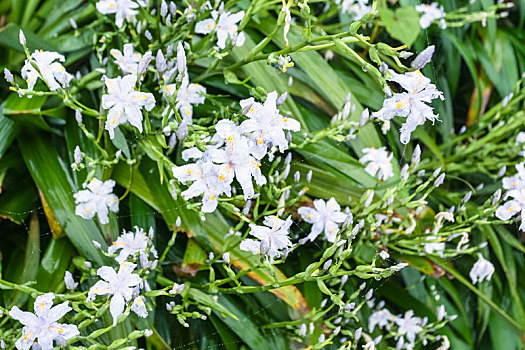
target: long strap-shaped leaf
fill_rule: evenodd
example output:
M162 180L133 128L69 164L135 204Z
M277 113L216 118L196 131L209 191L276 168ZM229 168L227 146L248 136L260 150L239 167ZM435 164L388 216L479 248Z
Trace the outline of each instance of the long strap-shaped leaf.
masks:
M17 139L20 150L31 175L57 220L74 246L88 259L99 265L103 265L105 260L101 253L96 248L91 241L95 240L99 242L106 248L102 235L97 226L93 220L87 220L75 215L75 205L73 195L78 189L73 188L70 176L60 162L57 150L52 144L50 138L39 133L28 130Z

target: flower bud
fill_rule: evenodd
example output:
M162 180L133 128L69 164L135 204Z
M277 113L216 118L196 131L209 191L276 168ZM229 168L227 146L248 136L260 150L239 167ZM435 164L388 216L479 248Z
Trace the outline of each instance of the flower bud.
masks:
M288 93L286 92L279 96L279 97L276 102L276 106L278 106L284 103L288 95Z
M369 118L370 114L368 108L366 108L362 113L360 119L359 126L362 127L365 125Z
M4 68L4 76L6 81L12 84L14 82L14 78L11 72L6 68Z
M166 60L165 59L163 54L161 50L160 49L157 51L156 60L156 68L159 72L160 73L164 72L167 68Z
M185 140L188 134L188 128L187 123L184 119L180 124L178 129L177 132L178 139L182 141Z
M147 51L142 57L138 65L138 67L137 71L139 75L141 75L145 73L147 69L147 68L150 63L152 59L152 55L151 51Z
M313 173L312 170L309 170L307 174L306 179L307 183L310 183L312 178Z
M65 285L68 290L74 290L78 285L79 284L75 282L72 275L69 271L66 271L64 277L64 281Z
M161 17L165 18L168 12L168 6L165 0L162 0L160 8L160 13Z
M244 206L243 207L242 212L244 216L248 215L251 207L252 202L250 201L252 200L247 200Z
M442 184L443 184L445 177L445 173L442 173L436 180L434 183L435 188L436 187L438 187Z
M183 42L179 42L177 46L177 57L176 64L179 75L183 75L186 74L186 67L187 63L186 60L186 56Z
M412 158L412 164L414 167L418 165L420 161L421 151L420 147L421 146L417 145L416 146L413 153Z
M22 30L20 28L19 35L19 41L22 46L25 46L26 44L26 39L24 34Z
M410 66L416 70L419 70L423 68L427 63L431 61L433 54L435 50L435 47L436 46L432 45L423 50L412 62Z

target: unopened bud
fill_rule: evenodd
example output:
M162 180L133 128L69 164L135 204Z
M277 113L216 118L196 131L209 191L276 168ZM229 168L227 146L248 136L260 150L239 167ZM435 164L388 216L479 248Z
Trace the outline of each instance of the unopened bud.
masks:
M20 30L19 33L19 41L22 46L25 46L26 44L26 39L24 34L22 30Z
M4 68L4 76L6 81L12 84L14 82L14 78L11 72L6 68Z
M435 46L431 45L424 50L412 61L411 65L415 70L419 70L423 68L427 63L431 61L433 54L435 50Z

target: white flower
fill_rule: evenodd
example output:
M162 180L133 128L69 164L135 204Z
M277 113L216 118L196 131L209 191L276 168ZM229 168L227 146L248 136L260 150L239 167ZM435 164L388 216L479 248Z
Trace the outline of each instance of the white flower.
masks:
M181 193L186 200L203 194L202 204L203 203L201 210L206 213L212 212L216 209L218 202L218 196L223 193L230 197L231 188L229 183L219 181L218 166L207 160L200 160L196 163L194 163L172 168L173 176L183 183L190 182L194 182L188 189Z
M115 23L119 29L122 27L124 18L129 22L133 21L138 12L137 8L144 6L143 1L121 0L102 0L96 3L96 9L102 14L106 15L111 14L115 14Z
M388 309L385 308L380 310L376 311L370 316L368 328L370 332L374 332L373 331L376 325L382 330L385 326L388 331L390 329L391 321L393 321L395 317L392 315Z
M243 113L250 118L241 123L240 128L242 133L251 133L250 142L250 151L257 159L261 159L267 153L267 149L275 146L279 147L280 152L284 152L288 147L288 141L283 130L300 131L300 124L297 120L287 117L283 117L280 113L276 105L277 97L277 91L269 92L266 100L263 104L256 102L251 98L240 101Z
M119 255L114 259L120 263L126 260L128 257L133 256L138 253L145 252L145 251L150 243L150 238L146 232L141 228L135 226L135 234L131 231L128 232L124 231L117 239L108 249L108 253L114 254L120 249ZM154 247L151 247L151 251L156 258L156 251Z
M362 150L365 155L358 160L362 164L368 163L365 168L365 171L372 176L376 176L377 174L378 179L385 181L394 175L393 170L393 165L391 161L393 157L393 154L387 152L385 147L377 149L371 148L366 148Z
M82 162L82 154L80 149L79 146L76 146L75 150L74 148L74 162L78 164Z
M55 296L52 292L37 297L34 303L34 313L22 311L15 305L9 312L10 317L17 320L23 324L22 336L17 340L15 345L17 349L24 350L29 350L33 345L36 342L42 350L50 350L54 348L53 341L64 342L80 333L75 325L63 324L56 322L72 309L68 305L68 301L52 307Z
M180 112L181 116L188 124L192 124L193 109L193 105L198 105L204 103L205 99L206 89L205 87L199 84L193 83L189 84L189 80L187 72L184 75L184 76L177 94L176 101L177 101L176 108L178 108ZM167 90L169 94L173 95L176 89L176 84L171 84L166 86Z
M342 0L342 12L352 15L354 20L361 20L363 15L371 11L372 7L368 4L368 0ZM340 0L335 2L340 3Z
M433 108L426 104L437 98L444 99L443 94L437 89L435 85L430 83L430 79L424 76L420 71L410 72L403 74L398 74L390 69L391 76L390 80L399 84L406 92L396 94L392 97L385 100L382 108L377 112L373 113L373 116L385 121L389 120L396 116L405 117L406 121L401 128L401 135L400 139L403 144L407 144L413 131L427 119L433 122L438 119L438 115L434 115Z
M138 316L142 318L146 318L148 315L147 309L145 304L145 300L143 296L138 296L140 297L135 298L133 303L131 307L131 311L135 312Z
M102 96L102 107L109 110L106 122L105 127L109 132L111 140L114 138L114 129L120 124L128 122L142 132L142 115L141 108L144 107L148 111L152 110L155 105L155 99L151 93L145 93L133 90L138 77L134 74L130 74L123 77L118 77L114 79L105 78L105 83L107 87L108 93Z
M199 34L207 34L213 31L218 16L219 18L216 26L217 36L217 46L223 50L226 46L226 41L229 37L234 41L236 46L243 46L245 39L244 33L238 33L238 28L237 23L243 19L245 13L243 11L233 14L229 12L224 12L220 14L216 11L212 11L212 19L207 19L196 24L195 32Z
M175 295L180 294L182 293L185 287L185 284L181 284L175 283L174 284L172 288L169 292L169 294Z
M97 275L101 277L104 280L99 281L88 291L87 302L94 300L97 295L112 295L110 303L110 312L113 318L113 325L117 325L117 319L123 312L127 303L132 299L133 291L133 287L140 285L142 281L141 277L137 274L133 272L137 265L129 262L121 262L118 274L112 267L104 266L97 270Z
M93 178L88 185L84 184L84 188L88 188L75 193L74 195L76 206L75 214L80 216L85 219L92 219L97 213L101 224L106 224L109 222L108 215L108 209L114 212L118 212L118 197L112 193L115 182L114 180L109 180L103 182L95 178Z
M406 339L411 343L414 343L415 341L416 334L422 331L422 327L421 326L422 322L421 318L417 317L413 317L413 310L410 310L405 313L403 318L399 317L395 317L394 321L398 326L398 333L401 335L406 335Z
M260 170L260 163L247 152L248 148L248 139L239 133L239 129L231 120L221 120L216 125L217 135L223 139L226 143L224 149L209 149L211 161L219 164L218 180L226 184L230 184L235 176L243 190L245 199L253 198L254 190L252 180L252 176L260 187L266 183L266 179L262 174Z
M513 198L502 205L497 209L495 215L501 220L507 221L511 219L515 215L519 213L521 214L521 224L519 228L521 231L525 230L525 187L520 189L513 189L507 192L505 198L509 197Z
M326 239L330 242L334 242L341 223L346 219L347 215L340 210L340 206L334 198L330 198L327 203L322 199L317 199L313 201L314 208L304 206L299 208L298 212L306 222L313 224L311 231L307 238L312 241L316 239L319 234L324 231Z
M425 252L429 254L434 254L432 253L436 252L440 255L442 255L443 251L445 248L445 242L440 242L441 238L437 236L429 236L424 240L427 241L423 243Z
M517 189L518 190L525 188L525 162L521 162L523 163L516 164L515 167L518 173L516 175L509 177L504 177L502 180L502 184L504 189L509 190Z
M119 50L115 49L111 49L110 53L115 59L115 63L119 66L123 73L127 73L138 74L138 65L141 60L142 56L140 53L133 53L133 44L129 43L130 44L125 44L123 48L123 53Z
M451 345L449 340L447 336L446 335L442 335L441 337L442 341L441 345L435 350L446 350L450 349L450 345Z
M64 281L65 285L68 290L74 290L78 285L78 283L74 281L72 274L68 271L66 271L64 277Z
M281 251L287 249L293 245L289 238L288 231L293 222L289 216L285 221L280 219L276 216L266 216L264 219L264 226L261 226L250 224L251 229L250 234L260 240L246 239L241 242L240 247L241 250L252 252L254 254L259 254L268 256L271 263L275 257L280 257L282 253Z
M480 282L486 279L488 281L490 280L495 270L494 265L489 261L483 258L483 256L479 255L479 258L473 266L469 274L473 284Z
M435 20L440 20L439 25L442 29L446 28L446 23L444 19L446 15L443 9L443 6L439 6L439 3L435 2L429 4L420 4L415 7L416 11L423 13L420 19L420 25L422 29L427 29Z
M40 73L36 70L28 59L26 59L21 71L21 74L28 84L28 90L32 91L38 78L43 79L47 84L50 90L53 91L59 89L61 85L65 88L73 76L68 73L60 62L65 62L64 56L56 52L42 51L35 50L34 54L31 54L31 58L37 66ZM55 62L57 59L59 62Z

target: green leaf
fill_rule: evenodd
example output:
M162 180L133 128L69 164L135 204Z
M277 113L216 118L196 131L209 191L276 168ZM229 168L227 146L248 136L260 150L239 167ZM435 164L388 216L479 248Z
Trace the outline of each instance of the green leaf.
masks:
M10 48L22 53L24 52L23 48L19 41L19 32L22 28L14 23L8 23L0 32L0 45L5 47ZM30 52L39 49L50 51L57 51L57 49L47 41L40 36L25 28L23 30L26 38L27 46Z
M28 235L21 273L17 277L15 283L21 284L32 281L34 281L38 270L40 257L40 227L36 211L32 216L29 225ZM10 299L10 304L21 305L28 299L29 295L19 291L14 291Z
M223 305L233 312L236 315L237 319L229 318L223 318L222 321L242 340L247 344L249 348L255 350L259 349L263 350L272 349L282 349L287 348L283 338L272 335L271 330L265 330L255 323L243 309L235 302L233 297L227 295L221 294L218 299L221 305Z
M514 330L519 333L523 333L523 326L521 325L500 307L489 297L484 294L481 290L477 288L473 285L454 268L447 262L443 259L436 257L429 256L430 261L431 260L453 276L465 286L478 296L482 300L487 304L495 311L505 318L508 324L512 325Z
M28 185L31 181L29 178L25 177L25 181L23 180L10 186L4 186L3 191L0 195L0 217L8 219L18 224L22 224L25 219L31 212L37 199L37 194L35 189L32 185Z
M42 257L36 278L37 283L35 288L43 292L47 292L51 291L56 293L63 290L63 278L66 271L71 263L75 250L67 238L61 238L57 239L52 239L47 247L43 257Z
M73 194L79 190L73 187L69 173L62 167L57 150L51 142L50 138L29 130L24 133L24 137L18 139L18 144L28 169L55 217L73 244L86 258L99 265L103 265L106 260L91 241L95 240L101 243L104 250L107 246L100 231L93 220L87 220L75 215L75 206Z
M13 93L8 98L3 109L3 114L16 122L26 126L33 126L50 132L57 133L59 132L49 126L42 116L42 107L46 101L47 97L45 96L33 96L30 98L26 96L21 96Z
M413 44L419 35L420 30L419 15L413 7L399 7L394 11L385 7L379 8L379 12L382 21L391 37L397 39L409 47Z
M156 225L154 212L144 201L134 194L129 194L129 202L131 221L131 226L137 226L146 230L151 227L155 230Z
M120 129L119 127L118 127L114 129L115 137L111 140L114 145L123 152L123 153L129 160L131 157L131 155L127 141L124 135Z
M19 127L17 126L15 122L4 116L3 112L6 102L4 102L0 107L0 160L6 151L9 147L19 131Z
M495 312L491 312L489 327L489 331L492 344L493 348L496 349L514 350L517 349L522 348L522 346L518 347L518 339L511 328L508 327L508 324L502 316Z
M196 242L192 238L188 242L184 255L180 273L187 274L194 276L198 271L200 266L206 262L207 257L206 252L202 250Z

